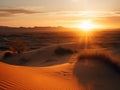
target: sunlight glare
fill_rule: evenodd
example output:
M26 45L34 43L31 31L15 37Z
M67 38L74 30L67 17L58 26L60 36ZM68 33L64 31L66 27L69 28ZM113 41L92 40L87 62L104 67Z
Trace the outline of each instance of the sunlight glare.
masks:
M98 26L91 21L89 20L83 20L79 26L77 27L86 32L87 32L92 30L98 27Z

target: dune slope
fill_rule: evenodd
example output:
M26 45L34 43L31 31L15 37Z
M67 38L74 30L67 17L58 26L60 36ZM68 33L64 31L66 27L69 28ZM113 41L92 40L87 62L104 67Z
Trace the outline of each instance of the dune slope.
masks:
M43 48L43 49L30 52L26 53L21 56L17 56L13 58L10 58L12 59L8 61L14 60L18 63L21 57L25 56L23 57L30 59L27 63L23 64L23 66L13 65L11 65L0 62L0 90L120 90L120 78L118 73L113 70L108 66L100 61L96 60L84 60L78 61L78 58L79 52L76 53L71 55L57 56L54 53L54 51L57 46L50 46L52 47ZM70 49L81 51L81 49L79 45L73 44L66 44L61 46L63 47L72 48Z

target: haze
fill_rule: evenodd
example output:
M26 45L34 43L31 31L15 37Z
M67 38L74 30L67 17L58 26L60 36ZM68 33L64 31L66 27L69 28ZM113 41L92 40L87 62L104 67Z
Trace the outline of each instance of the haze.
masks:
M86 20L90 19L91 20L97 24L104 28L119 28L120 24L120 7L119 5L120 1L118 0L78 0L27 0L1 0L0 3L0 25L3 26L22 26L26 27L39 26L56 26L73 27L77 27L82 20Z

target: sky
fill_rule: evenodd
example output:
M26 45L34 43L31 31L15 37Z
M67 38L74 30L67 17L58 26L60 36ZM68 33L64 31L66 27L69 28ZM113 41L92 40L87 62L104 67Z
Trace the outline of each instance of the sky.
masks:
M101 25L101 27L108 28L119 28L120 24L120 0L0 0L0 25L3 26L11 26L18 27L22 26L24 27L43 26L57 26L72 27L76 27L80 25L81 21L86 20L90 20L99 25Z

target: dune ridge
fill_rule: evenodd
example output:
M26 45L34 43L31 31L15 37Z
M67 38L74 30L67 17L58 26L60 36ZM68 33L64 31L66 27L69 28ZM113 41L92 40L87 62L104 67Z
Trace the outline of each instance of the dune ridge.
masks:
M8 63L11 61L15 60L18 61L24 56L25 58L30 59L30 61L20 66L18 62L14 63L15 62L10 63L15 65L11 65L0 62L0 89L3 90L120 90L119 84L120 82L120 78L118 73L117 73L105 64L103 63L99 60L90 60L88 57L84 59L83 57L80 61L78 58L82 49L80 45L75 43L68 44L59 45L66 48L69 48L73 50L77 50L77 52L73 54L69 55L60 56L56 56L54 53L54 51L58 45L54 46L47 47L42 49L31 52L25 53L22 55L11 58L11 59Z

